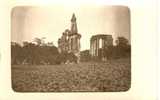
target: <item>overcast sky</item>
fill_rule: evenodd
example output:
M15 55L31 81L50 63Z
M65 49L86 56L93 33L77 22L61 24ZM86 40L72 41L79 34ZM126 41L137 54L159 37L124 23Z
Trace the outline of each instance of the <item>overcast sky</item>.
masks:
M58 38L60 38L65 29L70 29L71 25L70 21L73 13L75 13L77 20L78 34L79 32L82 36L80 42L81 40L81 50L89 49L90 47L90 39L92 35L99 34L110 34L112 35L114 39L118 36L123 36L129 40L130 43L130 16L128 8L119 6L55 6L53 7L17 7L12 10L11 19L12 24L11 25L11 40L15 42L21 43L24 41L31 41L36 37L46 37L46 41L53 41L53 42L57 47L57 42Z

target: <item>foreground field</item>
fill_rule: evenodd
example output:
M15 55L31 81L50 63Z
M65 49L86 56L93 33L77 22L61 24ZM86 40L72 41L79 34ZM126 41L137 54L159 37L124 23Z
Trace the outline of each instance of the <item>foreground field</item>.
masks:
M13 65L12 68L12 89L18 92L24 92L35 91L35 92L39 91L53 92L51 91L58 92L66 92L71 91L69 92L76 91L97 91L95 92L104 91L125 91L129 89L130 88L131 78L131 67L130 60L128 59L118 59L120 60L109 61L104 63L104 62L99 63L91 62L75 64L54 65L35 66L27 65Z

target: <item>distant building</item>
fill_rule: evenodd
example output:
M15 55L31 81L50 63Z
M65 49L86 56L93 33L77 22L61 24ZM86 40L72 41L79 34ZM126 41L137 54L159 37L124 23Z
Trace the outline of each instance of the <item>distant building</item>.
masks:
M113 46L113 40L112 35L100 34L96 34L98 35L93 35L90 40L90 53L91 57L99 57L103 60L106 60L107 59L104 54L106 53L104 53L106 49L107 51L107 47L112 46Z
M58 39L58 51L61 53L65 52L69 53L73 53L76 57L77 56L78 59L77 60L78 63L80 59L80 40L81 36L78 32L76 20L75 14L73 14L71 20L71 28L70 30L68 29L65 30L62 34L61 38Z

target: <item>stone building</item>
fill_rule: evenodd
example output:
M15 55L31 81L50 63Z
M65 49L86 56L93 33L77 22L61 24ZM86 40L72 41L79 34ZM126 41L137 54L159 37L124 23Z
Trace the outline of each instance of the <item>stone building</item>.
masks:
M76 20L75 14L73 14L71 20L71 28L70 30L68 29L65 30L62 34L61 38L58 39L58 49L60 53L66 52L68 53L72 53L78 58L77 61L78 63L80 60L80 40L81 36L78 32L78 30Z
M108 46L113 46L113 40L112 35L100 34L96 35L93 35L90 40L90 55L93 57L100 57L101 55L102 60L106 60L107 59L104 55L104 53Z

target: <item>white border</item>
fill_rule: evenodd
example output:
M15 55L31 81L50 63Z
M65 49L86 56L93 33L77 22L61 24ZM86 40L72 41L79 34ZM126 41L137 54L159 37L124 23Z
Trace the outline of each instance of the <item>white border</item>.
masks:
M156 90L157 86L156 86L157 58L157 35L156 23L157 15L157 0L123 0L119 1L115 0L87 0L89 1L81 0L55 0L57 1L49 0L6 0L0 1L0 8L1 6L0 13L0 100L37 100L65 100L81 100L85 99L86 100L90 99L97 100L157 100ZM75 6L81 4L88 4L105 5L103 4L112 5L110 4L117 5L125 5L130 7L131 13L131 34L132 56L132 76L131 89L126 92L106 92L102 93L98 92L94 93L93 92L83 93L17 93L11 89L10 60L10 13L12 8L16 6L25 5L52 5L55 4L69 4Z

